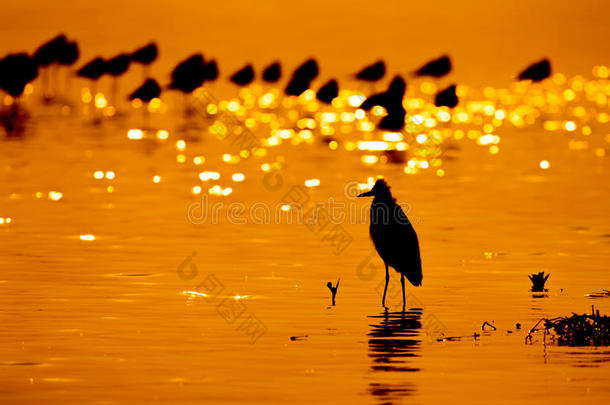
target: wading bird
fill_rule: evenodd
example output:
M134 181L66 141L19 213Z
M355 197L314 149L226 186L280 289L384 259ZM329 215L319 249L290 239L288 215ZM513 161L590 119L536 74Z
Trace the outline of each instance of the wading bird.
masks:
M401 207L396 202L392 195L389 187L383 179L378 179L371 190L358 195L358 197L375 196L370 211L370 235L377 251L385 264L386 278L382 302L384 307L389 278L388 266L392 267L401 274L401 281L404 311L406 303L404 276L415 286L420 286L422 282L422 271L418 239L415 231Z
M149 77L149 68L150 64L156 60L158 56L158 49L157 45L153 42L152 42L136 50L130 54L132 62L142 64L143 68L143 77Z

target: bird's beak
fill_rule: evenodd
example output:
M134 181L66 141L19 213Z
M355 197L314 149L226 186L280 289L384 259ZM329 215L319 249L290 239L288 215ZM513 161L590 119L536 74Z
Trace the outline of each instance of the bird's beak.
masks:
M356 196L358 197L367 197L372 196L374 195L372 191L372 190L358 195Z

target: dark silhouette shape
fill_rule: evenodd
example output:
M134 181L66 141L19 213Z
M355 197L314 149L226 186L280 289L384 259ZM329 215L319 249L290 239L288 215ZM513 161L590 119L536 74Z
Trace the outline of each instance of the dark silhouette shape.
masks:
M265 68L263 71L262 77L264 82L270 83L274 83L278 81L281 77L281 66L279 62L274 62Z
M331 292L332 296L332 306L335 306L335 299L338 289L340 281L340 279L338 279L337 284L333 287L332 283L330 282L327 283L327 286Z
M442 77L450 73L452 67L450 59L447 55L443 55L437 59L430 61L419 68L414 74L419 77L424 76L429 76L433 77L438 78Z
M544 272L540 272L537 274L532 274L528 276L532 283L531 291L534 292L542 292L546 291L544 288L545 284L548 279L550 275L551 274L544 275Z
M158 83L153 79L147 79L144 83L129 95L130 100L140 99L144 102L150 102L154 98L158 98L161 93L161 89Z
M358 107L367 111L377 105L384 107L388 111L402 107L402 102L406 89L406 83L401 76L397 75L393 79L388 88L385 92L378 93L368 97L368 98Z
M490 323L486 321L485 320L481 327L482 330L485 331L485 327L488 326L494 330L495 332L496 328L496 327Z
M62 50L67 44L67 40L65 35L61 34L46 42L39 47L35 52L33 57L39 66L46 67L53 63L58 61L58 56L62 51Z
M438 107L445 106L450 108L454 108L458 104L459 100L456 93L456 85L451 85L445 89L438 92L435 97L435 105Z
M80 55L79 50L78 44L74 41L72 42L67 42L61 49L57 57L57 63L66 66L70 66L74 64L78 59Z
M551 67L549 59L542 59L542 60L529 66L520 73L518 77L519 80L531 80L534 82L538 82L543 80L549 77L551 73Z
M186 59L178 64L171 73L172 81L169 88L181 91L186 94L190 93L194 90L202 85L205 79L205 63L202 54L195 54Z
M370 82L374 82L380 80L385 74L386 70L385 63L381 60L374 63L365 67L356 74L356 79Z
M136 50L130 55L133 62L142 64L143 65L149 65L157 59L158 55L158 49L157 45L153 42L152 42Z
M316 98L320 101L326 104L331 104L333 99L337 97L338 95L339 88L336 80L331 80L321 87L316 94Z
M317 62L313 59L308 59L295 70L290 81L285 89L286 95L298 96L310 88L311 81L317 77L319 70Z
M4 90L13 97L18 97L22 95L26 85L35 79L38 75L38 65L34 59L25 53L19 53L15 54L9 54L0 61L0 88Z
M393 106L387 110L388 114L382 118L378 125L379 129L390 131L401 131L405 124L406 110L400 105L398 106Z
M376 379L377 373L394 373L395 378L406 377L408 373L413 373L421 371L412 364L414 358L419 357L421 349L421 339L420 335L422 326L421 320L422 314L421 310L412 309L407 311L395 312L384 311L378 315L368 316L375 324L370 325L371 329L368 343L372 374L371 378ZM378 382L373 380L369 385L369 392L374 396L379 398L379 404L400 403L402 398L413 394L416 388L411 381L398 381L394 383L388 383L384 375Z
M254 71L253 66L249 64L244 67L236 72L230 77L230 81L239 86L246 86L251 83L254 79Z
M379 179L369 192L361 193L358 197L374 196L370 214L370 234L376 249L385 264L386 280L382 302L384 308L388 283L390 278L388 268L390 266L400 273L403 298L403 312L406 304L404 280L405 276L415 286L420 286L422 282L422 271L418 239L415 231L401 207L395 201L387 184L383 179Z
M219 75L219 71L218 69L217 62L214 60L210 60L210 61L204 64L204 80L207 81L213 81L217 79Z
M130 55L122 53L106 61L105 68L105 73L106 73L116 78L126 72L131 62L131 58Z
M77 76L85 78L92 80L96 80L100 78L106 71L106 64L105 60L100 57L97 57L86 64L82 67L76 72Z

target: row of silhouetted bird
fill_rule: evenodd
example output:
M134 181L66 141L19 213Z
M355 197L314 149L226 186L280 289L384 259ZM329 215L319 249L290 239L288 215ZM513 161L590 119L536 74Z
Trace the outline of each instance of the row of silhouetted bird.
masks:
M59 35L39 47L31 56L26 53L9 54L0 60L0 88L16 98L23 93L25 86L37 77L39 68L45 69L52 65L65 66L73 66L79 57L79 47L75 41L69 41L65 35ZM78 69L76 75L83 78L95 81L105 75L117 78L127 71L132 63L144 65L144 74L148 76L148 66L158 58L158 49L156 43L151 43L130 53L122 53L108 59L96 57ZM205 60L201 54L194 54L176 65L171 74L171 83L166 87L188 94L205 83L216 80L220 75L216 60ZM406 89L406 82L400 75L396 75L392 80L387 90L370 96L362 103L361 108L368 110L377 105L384 107L388 114L381 120L380 127L389 130L400 129L404 123L405 111L402 102ZM319 70L317 62L313 59L308 59L293 71L284 91L287 96L297 96L311 88L311 82L318 76ZM440 78L449 74L453 68L450 58L445 55L424 64L412 74L418 77L426 76L434 78ZM541 81L550 76L551 70L550 63L546 58L529 66L518 75L519 80ZM156 80L147 77L144 83L129 95L129 99L138 99L147 102L160 96L162 88ZM373 83L383 78L386 73L385 63L380 60L358 71L354 76L357 80ZM454 84L436 93L435 102L437 106L455 107L459 102ZM317 100L329 105L339 92L338 82L333 79L321 86L316 93ZM247 86L255 80L255 72L252 65L248 64L230 76L230 81L239 86ZM265 83L276 83L282 78L282 69L279 62L275 62L264 68L261 77Z

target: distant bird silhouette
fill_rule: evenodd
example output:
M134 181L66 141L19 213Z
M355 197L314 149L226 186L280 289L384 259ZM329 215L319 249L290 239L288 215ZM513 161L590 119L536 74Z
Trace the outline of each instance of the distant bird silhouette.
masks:
M148 77L149 73L149 67L158 57L158 49L157 45L153 42L152 42L136 50L130 54L131 60L135 63L141 64L143 67L142 72L144 77Z
M57 56L57 61L60 65L69 66L73 65L78 59L80 55L79 50L78 44L74 41L70 42L66 42L62 48L61 48L60 52Z
M118 77L127 71L131 62L131 58L129 54L122 53L106 61L105 66L105 73L106 73L114 77Z
M82 67L76 72L77 76L95 81L101 77L106 71L106 63L104 59L100 57L97 57L86 64Z
M153 99L159 97L161 93L161 89L158 83L153 79L147 79L144 83L129 95L129 99L132 100L138 99L144 102L149 102Z
M31 57L25 53L18 53L16 54L9 54L0 60L0 88L4 90L13 97L18 97L22 95L26 85L35 79L38 75L38 65L33 57Z
M544 59L529 66L520 73L518 77L519 80L531 80L534 82L538 82L543 80L549 77L551 73L551 67L549 59Z
M340 281L340 279L339 278L335 286L332 285L332 282L328 282L327 285L327 289L328 287L331 292L332 300L332 306L335 306L335 300L339 285Z
M402 106L402 102L406 89L406 83L401 76L397 75L393 79L386 91L369 96L359 107L367 111L377 105L384 107L387 110L394 109L395 107Z
M279 62L274 62L265 68L263 71L262 77L264 82L270 83L274 83L278 81L281 77L281 66Z
M339 88L336 80L331 80L321 87L316 94L316 98L320 101L326 104L331 104L333 99L337 97Z
M370 235L377 251L384 262L386 273L386 279L382 301L384 308L388 283L390 278L388 267L392 267L401 274L401 282L403 298L403 312L406 304L404 280L405 276L415 286L420 286L422 282L422 271L418 238L416 233L402 209L395 201L388 186L384 180L380 178L370 191L358 195L358 197L375 196L370 211Z
M149 65L157 59L158 55L158 49L157 45L153 42L152 42L136 50L130 55L132 60L136 63L139 63L143 65Z
M319 70L317 62L313 59L308 59L295 70L290 81L285 89L286 95L298 96L310 88L311 81L317 77Z
M35 52L33 56L34 60L42 67L46 67L57 61L59 56L63 49L67 44L67 40L65 35L61 34L57 36L41 45Z
M254 71L253 66L249 64L244 67L236 72L230 77L230 81L239 86L246 86L251 83L254 79Z
M437 59L432 60L425 64L413 73L417 76L429 76L439 78L446 75L450 72L452 67L450 59L448 56L444 55Z
M365 67L356 74L356 79L369 82L374 82L380 80L385 74L386 70L385 63L380 60Z
M435 105L438 107L445 106L450 108L454 108L458 104L459 100L456 94L456 85L451 85L445 89L438 92L435 97Z
M204 64L204 80L207 81L213 81L217 79L219 75L219 71L218 69L217 62L214 60L210 60L210 61Z
M168 88L178 90L186 94L190 93L202 85L205 79L205 63L202 54L195 54L179 63L174 69L171 74L172 80Z

